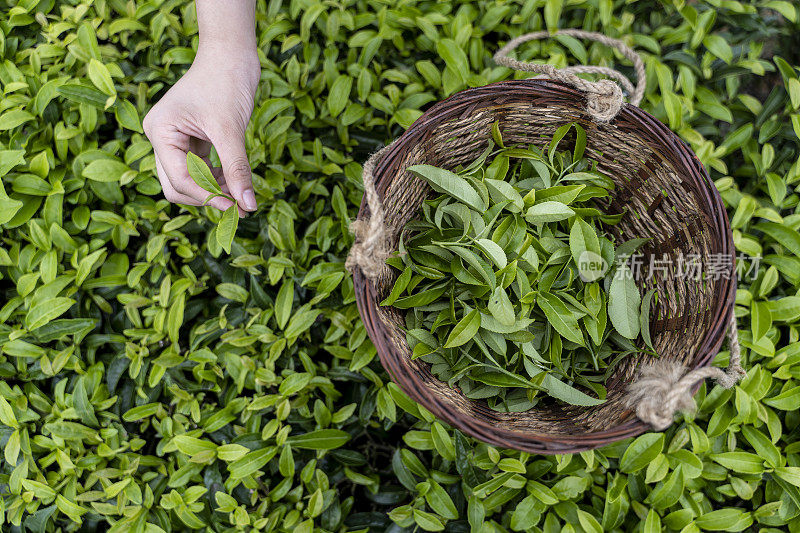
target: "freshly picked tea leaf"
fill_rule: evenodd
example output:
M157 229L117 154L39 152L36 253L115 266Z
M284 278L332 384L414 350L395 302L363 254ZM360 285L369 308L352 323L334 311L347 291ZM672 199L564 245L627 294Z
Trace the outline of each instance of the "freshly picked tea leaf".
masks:
M428 165L415 165L407 168L407 170L428 182L435 191L445 193L462 202L471 208L481 212L487 208L483 200L468 181L462 177L448 170Z
M529 208L525 216L526 220L532 224L538 224L551 222L555 222L567 219L576 214L572 209L563 203L556 201L544 201Z
M474 309L462 318L453 328L444 345L444 348L454 348L462 345L471 340L478 331L481 325L481 316L478 310Z
M625 338L634 339L640 334L640 309L641 297L630 269L623 263L617 270L610 285L608 311L610 320L615 329Z

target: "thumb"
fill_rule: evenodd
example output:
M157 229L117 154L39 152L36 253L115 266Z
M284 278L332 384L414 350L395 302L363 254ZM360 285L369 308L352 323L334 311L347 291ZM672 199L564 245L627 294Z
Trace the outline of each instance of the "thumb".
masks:
M244 131L239 128L221 128L220 133L210 140L215 147L221 161L224 178L231 195L236 199L240 207L247 211L256 211L257 205L253 189L251 170L245 148L245 140Z

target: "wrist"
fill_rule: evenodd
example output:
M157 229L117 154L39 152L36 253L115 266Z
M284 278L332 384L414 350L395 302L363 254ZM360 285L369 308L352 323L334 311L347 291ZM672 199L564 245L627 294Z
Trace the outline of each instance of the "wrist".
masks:
M245 77L255 85L260 77L260 67L257 50L257 42L255 28L255 0L196 0L196 9L199 34L199 43L196 61L210 65L218 72L232 72Z
M257 49L255 44L244 44L240 41L234 42L230 40L221 40L210 38L201 38L194 62L203 65L208 65L219 73L226 72L236 72L256 85L260 77L261 68Z

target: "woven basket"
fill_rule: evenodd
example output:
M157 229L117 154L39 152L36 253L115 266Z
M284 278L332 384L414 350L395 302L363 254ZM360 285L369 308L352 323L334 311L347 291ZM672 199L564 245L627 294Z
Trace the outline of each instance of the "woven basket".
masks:
M623 240L639 237L652 239L643 251L644 274L637 280L642 295L649 288L657 288L658 304L651 311L650 329L658 358L681 370L707 367L720 348L732 317L736 285L734 275L708 277L699 280L679 275L677 256L696 254L704 270L720 257L728 258L732 275L734 250L729 222L719 195L701 163L684 142L654 117L634 106L625 103L611 122L601 124L587 113L587 98L584 92L552 80L535 79L503 82L466 90L434 105L383 153L374 171L375 187L383 205L387 245L395 251L405 224L416 217L421 204L431 193L429 186L404 169L422 163L452 169L471 162L488 147L493 122L498 121L505 143L546 145L559 125L577 121L587 132L586 155L616 183L610 201L597 206L607 213L627 212L619 224L608 229ZM489 408L485 402L471 400L431 375L428 364L413 359L405 336L403 311L378 305L393 285L397 273L384 265L370 280L359 268L353 269L357 305L369 335L393 380L414 400L454 427L489 444L535 453L568 453L591 449L643 433L650 428L630 406L628 388L640 365L653 359L644 354L623 359L607 382L607 402L593 407L568 406L549 400L524 413L500 413ZM668 267L647 272L650 257L674 259ZM359 219L368 220L371 212L365 199L359 212ZM705 375L685 385L687 392L695 393Z

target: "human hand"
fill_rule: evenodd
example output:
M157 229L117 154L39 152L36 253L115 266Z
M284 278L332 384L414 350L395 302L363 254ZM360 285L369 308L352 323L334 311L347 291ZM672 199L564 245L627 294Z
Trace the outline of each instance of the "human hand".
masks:
M223 197L212 198L206 203L209 194L192 180L187 169L187 152L191 151L202 158L211 166L208 157L213 144L223 167L211 170L223 190L237 201L241 217L248 211L255 211L257 206L252 184L251 172L245 149L245 130L253 110L254 96L260 76L260 66L255 48L239 48L228 42L216 42L202 41L192 66L146 115L143 121L143 128L154 149L158 176L165 198L172 202L187 205L208 205L224 211L234 203Z

